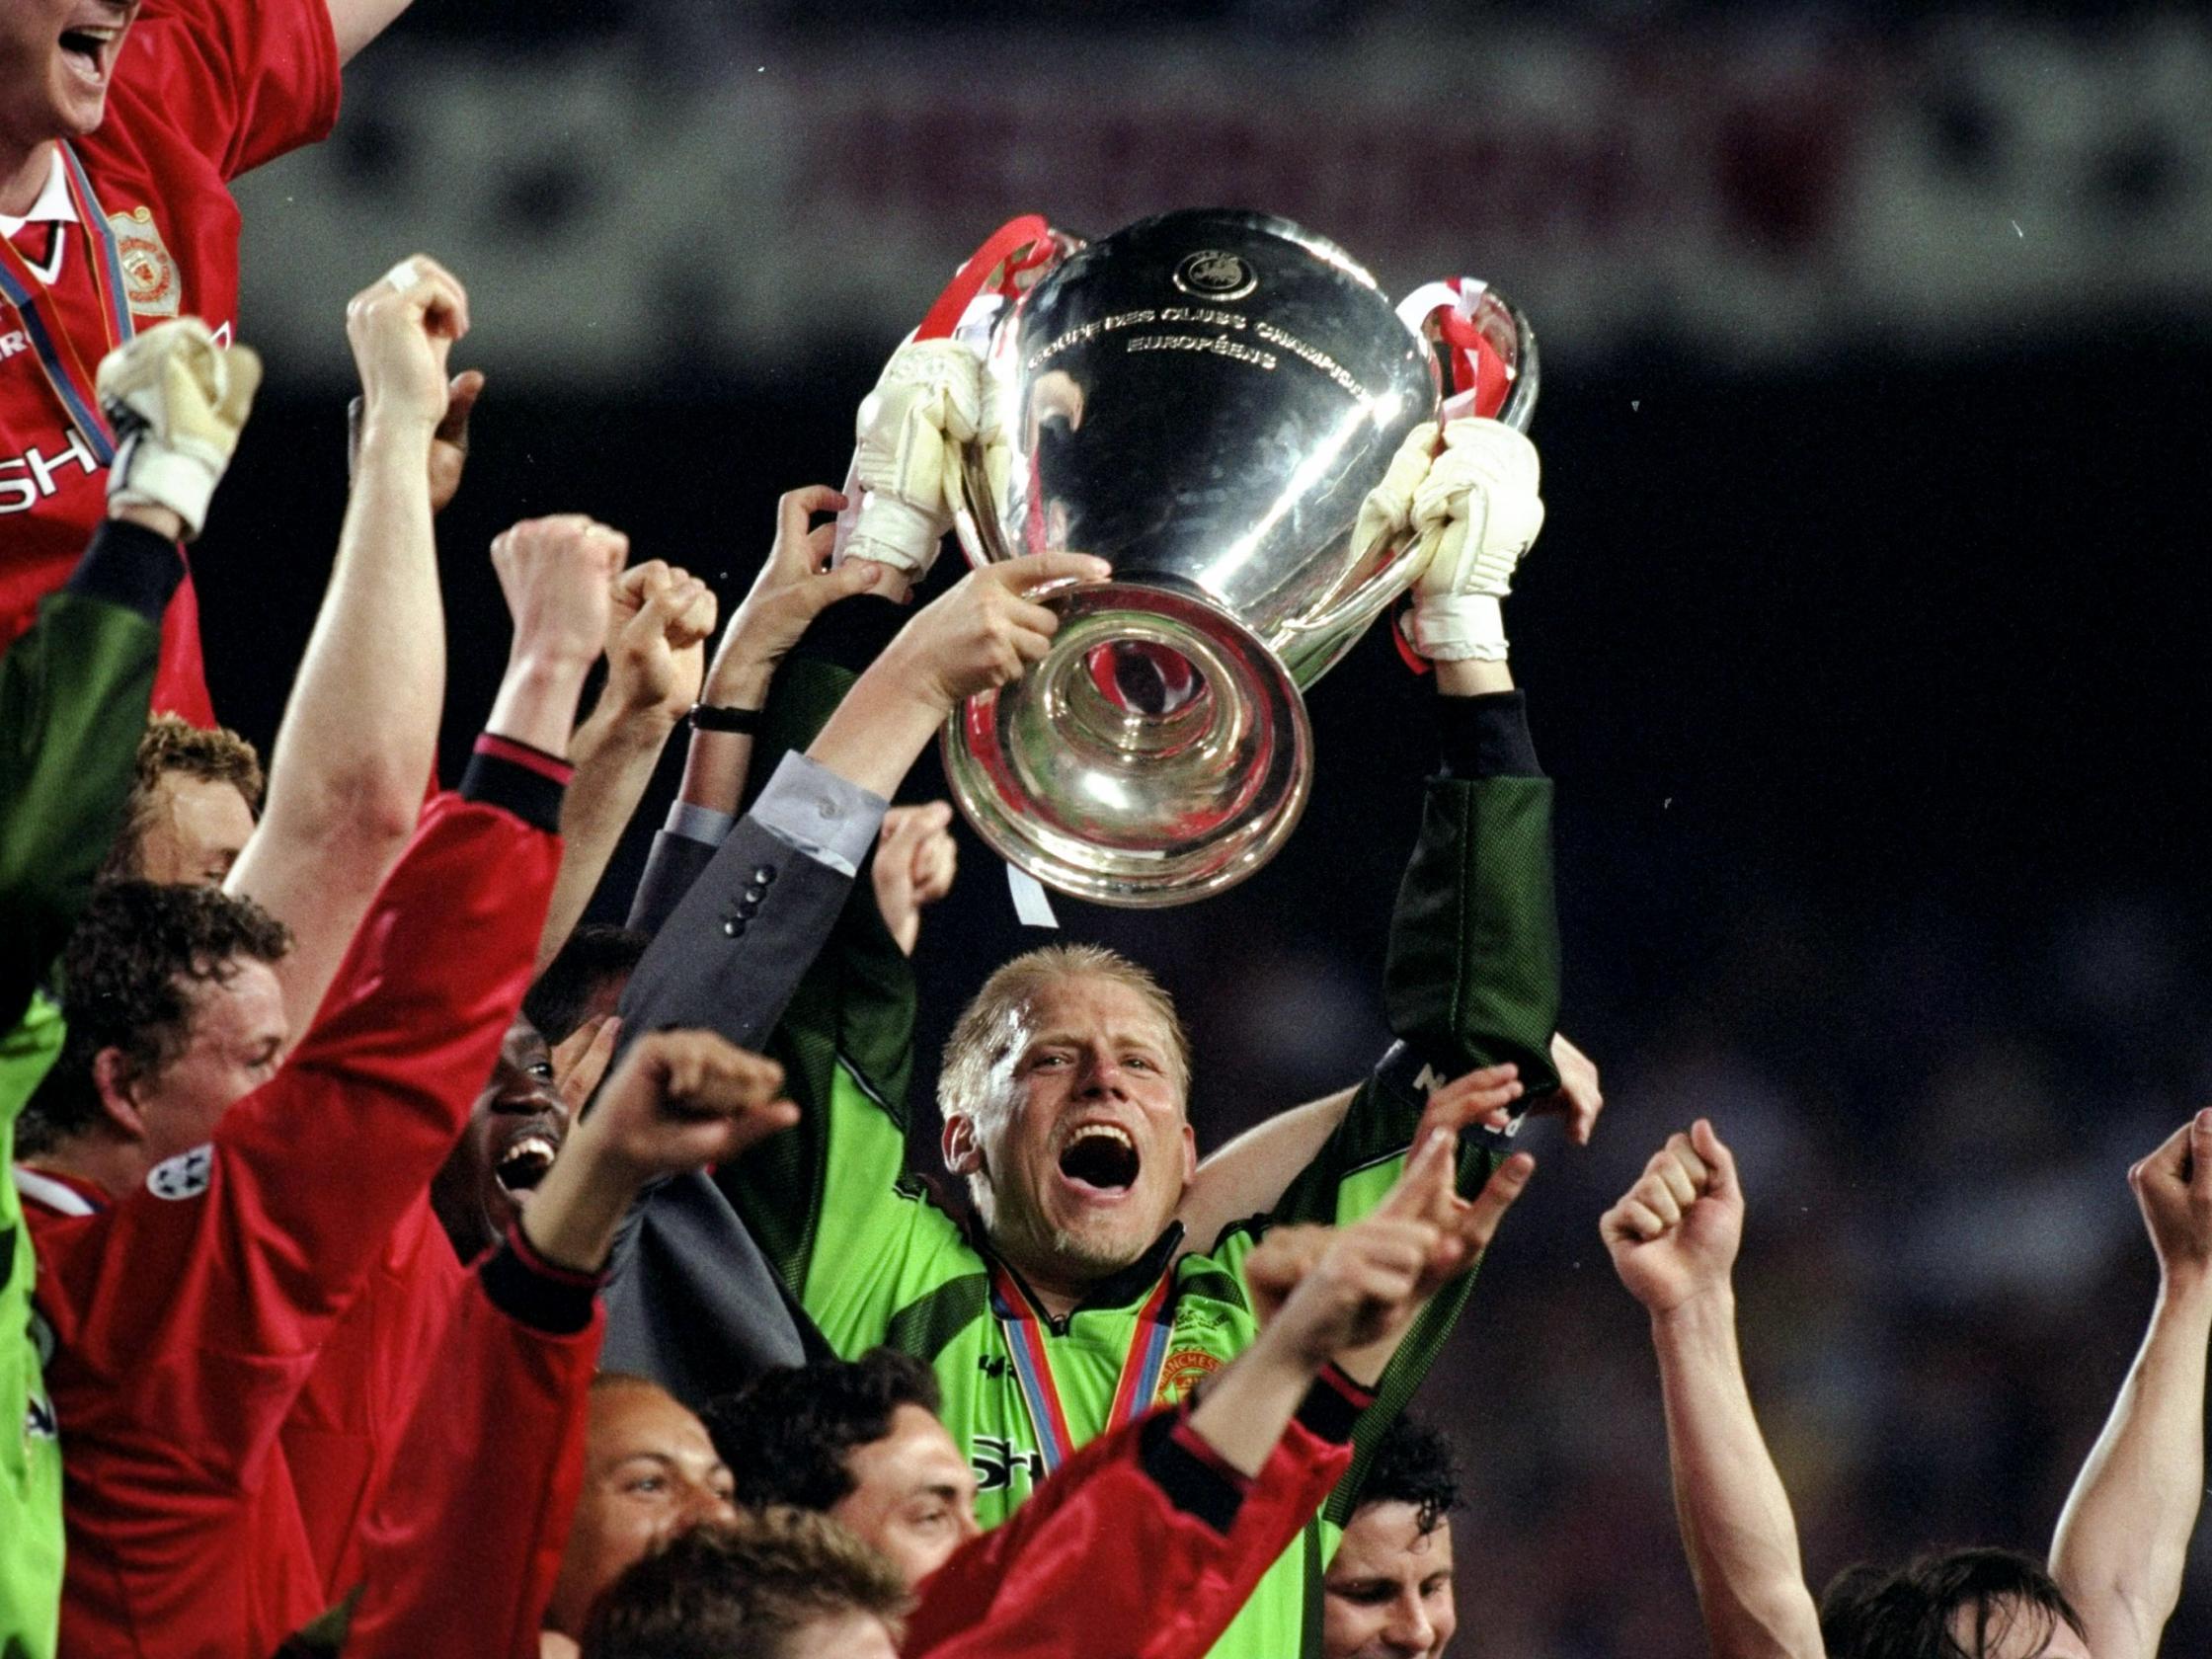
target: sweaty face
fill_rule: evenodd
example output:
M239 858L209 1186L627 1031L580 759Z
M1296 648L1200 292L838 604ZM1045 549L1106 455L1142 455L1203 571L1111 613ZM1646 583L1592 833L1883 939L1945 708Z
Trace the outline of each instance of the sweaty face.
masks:
M226 1109L268 1080L277 1068L289 1037L281 989L273 968L261 961L235 960L226 979L197 982L187 987L193 1009L189 1037L180 1056L153 1077L138 1079L127 1088L144 1130L142 1152L155 1163L208 1141Z
M526 1018L518 1017L507 1032L492 1077L475 1102L466 1133L432 1183L432 1205L462 1261L469 1261L504 1238L559 1153L568 1126L568 1114L554 1087L551 1055L543 1038Z
M1169 1223L1195 1168L1195 1144L1185 1116L1185 1083L1174 1074L1174 1044L1165 1020L1139 992L1111 979L1072 977L1050 983L1016 1020L1009 1052L990 1074L991 1104L975 1119L982 1167L977 1199L995 1247L1041 1288L1076 1291L1136 1260Z
M976 1475L937 1417L910 1402L895 1408L890 1434L847 1455L844 1465L856 1488L828 1511L832 1518L889 1558L911 1587L936 1569L962 1543L979 1533L975 1512Z
M1425 1536L1419 1530L1419 1511L1412 1504L1385 1500L1358 1510L1325 1573L1323 1659L1434 1659L1445 1652L1456 1630L1451 1524L1447 1518Z
M573 1635L580 1632L592 1602L619 1574L666 1539L701 1522L735 1522L731 1477L698 1419L669 1394L652 1384L622 1382L595 1386L591 1395L583 1485L546 1622L551 1628Z
M10 0L0 11L0 141L24 150L51 139L81 136L96 129L104 117L106 98L124 36L139 7L133 0Z
M138 869L145 880L168 885L221 885L256 825L244 797L230 783L170 771L157 781L137 849Z

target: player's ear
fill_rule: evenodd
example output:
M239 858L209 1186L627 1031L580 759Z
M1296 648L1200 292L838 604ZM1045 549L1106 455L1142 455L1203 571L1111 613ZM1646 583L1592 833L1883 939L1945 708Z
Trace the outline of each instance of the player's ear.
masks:
M1181 1130L1182 1170L1182 1184L1186 1190L1194 1182L1198 1161L1195 1141L1195 1133L1191 1125L1186 1121Z
M109 1130L129 1142L142 1142L147 1133L137 1097L139 1079L120 1048L109 1047L96 1052L92 1064L93 1084L101 1104L102 1116Z
M974 1118L968 1114L955 1114L945 1118L940 1147L947 1171L956 1176L966 1177L981 1171L984 1161L981 1144L977 1137Z

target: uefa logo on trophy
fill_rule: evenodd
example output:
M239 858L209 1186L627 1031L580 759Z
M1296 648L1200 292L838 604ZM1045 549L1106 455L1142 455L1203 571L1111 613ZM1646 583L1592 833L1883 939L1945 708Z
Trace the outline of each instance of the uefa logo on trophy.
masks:
M1438 416L1445 394L1435 347L1341 248L1281 218L1238 210L1187 210L1147 219L1088 245L1055 234L1045 246L1043 276L1005 296L981 341L993 454L980 438L961 455L968 511L955 520L968 557L980 562L1062 548L1107 559L1113 575L1052 595L1062 623L1049 652L1019 682L968 700L945 731L945 769L960 809L994 851L1061 893L1125 908L1182 904L1228 888L1266 863L1295 827L1311 787L1312 735L1303 696L1412 580L1413 537L1357 537L1362 505L1410 432ZM1534 340L1521 314L1487 289L1468 311L1507 386L1489 413L1524 428L1537 391Z

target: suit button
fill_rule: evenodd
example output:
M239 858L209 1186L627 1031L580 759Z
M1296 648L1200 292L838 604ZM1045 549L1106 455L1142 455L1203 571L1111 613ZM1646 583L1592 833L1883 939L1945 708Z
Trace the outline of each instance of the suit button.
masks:
M725 920L722 929L726 937L734 939L742 936L746 930L747 920L741 916L733 916Z
M757 883L747 888L743 895L743 901L749 907L756 907L765 897L765 887Z
M755 868L751 876L753 884L763 886L773 882L778 874L774 865L764 864Z

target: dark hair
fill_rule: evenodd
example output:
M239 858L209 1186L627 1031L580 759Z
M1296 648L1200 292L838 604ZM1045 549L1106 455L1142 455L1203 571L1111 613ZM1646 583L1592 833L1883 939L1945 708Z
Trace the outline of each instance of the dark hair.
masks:
M521 1009L551 1046L564 1041L582 1024L591 1002L609 980L628 980L652 939L641 929L593 922L577 927L526 993Z
M1384 1502L1406 1502L1416 1510L1419 1533L1432 1534L1461 1499L1459 1472L1452 1445L1441 1433L1409 1416L1401 1415L1392 1422L1379 1442L1359 1491L1358 1508Z
M741 1516L736 1525L704 1524L687 1529L624 1571L596 1602L586 1623L581 1648L588 1659L780 1659L793 1639L821 1620L857 1614L878 1618L896 1633L908 1600L904 1582L890 1562L825 1516L784 1508Z
M1822 1596L1820 1619L1824 1644L1830 1659L1982 1659L2018 1620L2032 1620L2035 1637L2031 1650L2046 1643L2061 1621L2086 1637L2081 1620L2056 1582L2036 1560L2015 1551L1985 1547L1930 1552L1889 1573L1862 1563L1846 1569L1832 1581ZM1952 1623L1962 1610L1971 1610L1970 1640L1961 1642Z
M41 1151L99 1122L101 1106L93 1075L95 1056L116 1048L130 1077L158 1075L189 1044L199 986L228 983L241 960L277 962L291 946L288 929L252 902L212 888L126 881L98 886L62 956L66 1041L59 1057L26 1108L19 1133L26 1151Z
M151 824L155 799L165 776L179 774L234 786L251 812L258 813L265 782L257 751L247 740L227 728L201 729L166 712L152 716L136 750L131 786L125 800L123 829L109 852L101 874L107 877L135 877L141 874L140 850Z
M848 1453L887 1437L897 1408L909 1404L937 1414L942 1397L935 1378L923 1362L889 1348L876 1348L853 1362L833 1360L766 1371L740 1391L712 1402L701 1415L717 1450L735 1477L737 1503L748 1506L785 1504L825 1511L854 1491L856 1483L844 1465Z

